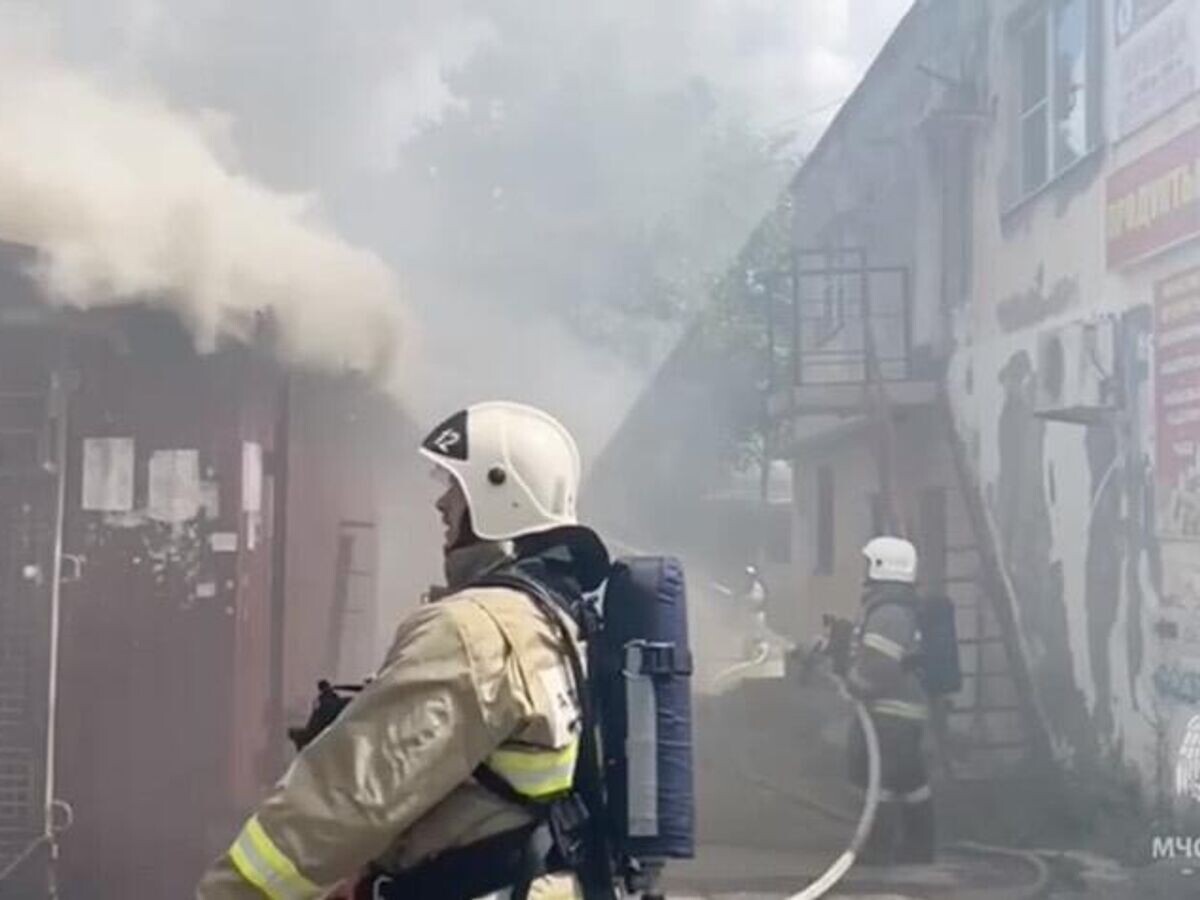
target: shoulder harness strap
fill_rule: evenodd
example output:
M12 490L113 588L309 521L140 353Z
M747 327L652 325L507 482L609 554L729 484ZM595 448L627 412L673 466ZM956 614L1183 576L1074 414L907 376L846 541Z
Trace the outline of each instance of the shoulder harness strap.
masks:
M559 597L544 584L515 566L489 574L472 585L480 587L507 587L525 594L544 616L562 643L577 691L582 722L579 755L571 794L562 800L547 804L534 804L522 797L522 805L549 820L556 840L566 840L569 846L559 848L561 855L570 859L584 890L585 900L615 900L613 865L606 828L607 807L592 694L576 640L563 620L560 611L577 623L585 640L596 628L582 601ZM475 773L476 780L490 789L503 780L482 766Z

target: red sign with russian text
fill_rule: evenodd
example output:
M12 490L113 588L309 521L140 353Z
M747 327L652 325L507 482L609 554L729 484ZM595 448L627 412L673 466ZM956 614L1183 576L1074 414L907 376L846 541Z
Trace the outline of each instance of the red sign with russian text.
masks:
M1167 248L1186 239L1200 235L1200 126L1180 135L1113 174L1107 181L1107 208L1106 213L1107 259L1109 267L1121 266Z

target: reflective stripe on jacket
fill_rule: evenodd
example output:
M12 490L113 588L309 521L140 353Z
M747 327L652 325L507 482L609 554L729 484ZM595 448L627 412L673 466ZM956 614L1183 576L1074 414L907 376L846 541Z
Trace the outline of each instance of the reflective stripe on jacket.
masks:
M579 750L579 739L573 739L563 748L550 750L514 744L506 744L489 756L485 764L505 781L519 794L531 800L543 801L562 795L572 787Z
M322 889L301 875L292 861L278 849L254 816L246 824L229 852L231 862L244 879L260 889L262 893L274 900L305 900L323 895Z

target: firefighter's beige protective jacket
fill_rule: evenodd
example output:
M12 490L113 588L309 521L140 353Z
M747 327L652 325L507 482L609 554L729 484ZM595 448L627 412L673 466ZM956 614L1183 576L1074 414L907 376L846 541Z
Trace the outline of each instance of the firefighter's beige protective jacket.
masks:
M400 626L379 673L321 736L303 750L227 851L204 876L197 890L197 900L297 900L340 895L372 861L393 872L408 869L449 848L464 846L529 822L527 812L473 782L472 773L484 761L520 792L532 797L556 792L569 785L578 749L580 716L568 663L552 625L524 594L505 588L474 588L452 593L420 609ZM582 897L572 877L541 878L530 895L536 900ZM451 584L465 581L484 564L478 557L466 570L447 564Z

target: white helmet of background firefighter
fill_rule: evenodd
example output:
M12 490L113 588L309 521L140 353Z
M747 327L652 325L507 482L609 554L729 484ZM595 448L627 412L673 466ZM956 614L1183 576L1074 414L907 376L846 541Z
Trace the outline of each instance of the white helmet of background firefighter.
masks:
M431 432L421 445L421 453L456 481L465 496L475 537L490 541L506 540L577 524L576 503L581 473L580 455L574 439L561 423L541 410L514 402L495 401L476 404L454 414Z
M917 571L917 553L913 544L904 539L888 536L881 536L873 539L864 546L862 552L867 561L867 582L893 582L909 584L915 583Z

